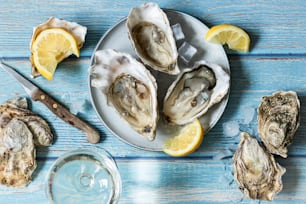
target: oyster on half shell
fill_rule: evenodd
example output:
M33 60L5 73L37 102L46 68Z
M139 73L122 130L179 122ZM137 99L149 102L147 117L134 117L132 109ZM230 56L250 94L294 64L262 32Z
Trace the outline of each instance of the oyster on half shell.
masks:
M130 126L140 134L151 140L155 139L156 126L158 119L157 90L157 85L155 79L147 69L143 65L128 54L118 52L114 50L109 49L107 50L100 50L95 53L94 58L94 63L89 70L92 78L91 85L101 90L106 96L108 104L112 104L117 111L130 125Z
M175 124L182 125L190 122L206 113L214 104L219 103L228 92L230 84L230 74L223 70L223 68L215 64L211 64L204 61L197 61L192 69L185 69L169 87L164 99L163 108L163 114L166 121L170 124Z
M154 69L163 72L170 74L178 74L180 71L177 64L177 60L178 54L176 45L172 30L170 26L169 21L166 15L159 7L156 3L150 3L145 3L137 7L132 8L127 18L127 25L129 37L134 48L137 54L140 58L144 64L148 65Z
M285 158L287 157L287 146L291 144L296 131L299 126L300 116L299 111L300 107L300 103L298 98L296 92L292 91L281 91L273 93L271 96L266 96L262 97L262 101L258 109L258 130L261 138L267 148L271 153L279 155Z
M233 157L234 165L234 177L240 189L244 194L250 198L255 199L273 200L273 196L282 190L283 186L281 178L284 173L285 173L286 169L278 164L275 160L273 155L267 151L263 145L259 144L256 138L251 137L248 133L242 132L241 135L239 146Z

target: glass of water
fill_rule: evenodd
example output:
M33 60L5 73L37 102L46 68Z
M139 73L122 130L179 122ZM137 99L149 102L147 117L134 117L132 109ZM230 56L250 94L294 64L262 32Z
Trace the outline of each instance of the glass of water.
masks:
M104 204L108 203L113 204L118 203L121 190L121 178L115 162L109 153L100 148L90 148L86 149L79 149L67 152L58 158L52 166L48 174L46 192L50 203L81 204L87 203L94 204Z

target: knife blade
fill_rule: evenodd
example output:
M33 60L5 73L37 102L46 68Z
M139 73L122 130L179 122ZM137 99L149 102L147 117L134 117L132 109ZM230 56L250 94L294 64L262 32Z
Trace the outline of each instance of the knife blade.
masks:
M99 142L100 138L100 136L97 130L96 130L88 124L83 121L75 115L71 113L68 109L58 102L53 98L42 90L37 86L35 85L29 80L16 71L13 67L1 61L1 67L18 81L25 90L28 95L35 101L37 101L41 102L45 105L57 116L67 123L85 132L87 137L88 142L92 143L93 144Z

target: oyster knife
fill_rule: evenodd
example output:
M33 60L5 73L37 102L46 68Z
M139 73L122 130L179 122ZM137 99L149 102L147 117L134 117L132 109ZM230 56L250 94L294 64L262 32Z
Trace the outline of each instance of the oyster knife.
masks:
M1 67L17 80L22 86L25 90L28 95L30 95L33 100L42 102L45 105L57 116L67 123L85 132L87 137L88 142L93 143L93 144L99 142L100 138L99 133L92 127L70 112L69 110L59 103L49 95L43 91L26 78L20 74L11 66L1 61Z

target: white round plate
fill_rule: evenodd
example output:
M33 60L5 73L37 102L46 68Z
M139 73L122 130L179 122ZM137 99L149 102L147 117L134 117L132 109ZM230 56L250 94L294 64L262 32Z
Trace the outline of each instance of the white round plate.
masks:
M106 98L102 92L96 88L91 86L91 78L89 74L89 89L93 106L104 125L116 136L125 142L133 146L150 151L162 151L164 142L168 138L177 134L179 128L175 126L164 125L161 113L156 133L156 138L154 141L150 141L133 130L129 125L116 111L113 106L108 106ZM187 65L179 57L178 62L181 70L188 67L192 67L195 61L202 60L217 64L224 68L229 74L230 71L229 63L225 51L221 45L212 44L206 41L204 37L208 30L207 26L197 19L187 14L180 12L168 9L164 10L168 17L171 25L178 23L180 24L185 35L185 39L182 41L186 41L197 49L197 53ZM97 50L110 49L114 49L121 52L125 52L130 54L138 60L127 34L126 22L126 18L116 24L103 35L96 47L91 58L91 66L94 62L94 54ZM228 94L221 102L213 106L200 120L203 126L205 134L216 124L224 111L228 100ZM170 75L155 71L150 70L156 78L158 86L158 102L161 104L168 88L176 76ZM177 42L178 49L182 42Z

